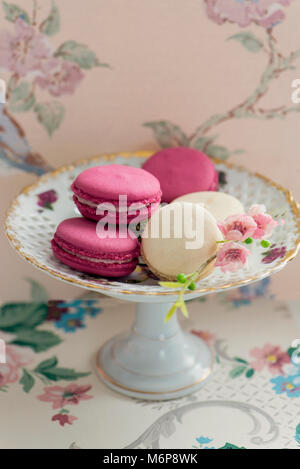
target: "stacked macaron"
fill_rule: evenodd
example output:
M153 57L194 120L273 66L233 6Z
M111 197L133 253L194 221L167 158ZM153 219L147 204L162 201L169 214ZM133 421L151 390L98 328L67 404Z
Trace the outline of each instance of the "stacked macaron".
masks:
M140 244L136 234L126 226L134 221L137 223L148 218L159 207L161 196L160 184L157 179L151 174L143 169L115 164L111 165L92 167L82 172L75 180L72 185L73 199L83 217L69 218L60 223L51 242L54 255L62 262L77 270L107 277L119 277L129 275L135 268L138 261L140 250Z
M230 215L245 212L242 203L232 196L218 191L219 176L211 159L202 152L191 148L179 147L161 150L153 155L139 168L115 164L92 167L79 174L72 184L73 198L75 204L82 216L65 220L59 225L52 241L52 249L57 258L74 269L107 277L120 277L130 274L136 267L140 251L140 245L135 229L139 222L148 220L141 242L142 256L151 271L160 278L174 280L181 273L187 274L192 273L214 255L218 247L218 241L223 239L217 224ZM188 248L192 243L190 238L191 228L194 232L196 242L202 236L202 242L194 248ZM207 275L213 270L213 262L202 272L201 278ZM152 228L159 225L158 233L152 237ZM187 218L180 216L187 207L189 213ZM160 201L169 204L159 209ZM161 230L167 226L168 237Z
M151 217L142 236L142 256L151 271L159 278L174 281L180 273L190 274L196 271L210 259L218 250L219 242L223 240L222 234L218 227L218 223L231 215L245 212L241 202L231 195L216 191L218 190L219 176L211 159L201 152L191 148L180 147L165 149L155 154L146 161L143 168L156 176L160 183L162 191L162 201L169 204L158 211ZM200 279L212 273L215 261L211 261L201 273ZM166 220L168 220L168 230L164 230ZM193 243L190 237L191 233L195 238ZM153 230L153 226L159 226L158 230Z

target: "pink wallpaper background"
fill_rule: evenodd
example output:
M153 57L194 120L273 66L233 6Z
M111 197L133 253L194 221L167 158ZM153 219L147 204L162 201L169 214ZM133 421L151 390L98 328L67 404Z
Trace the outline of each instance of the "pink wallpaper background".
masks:
M291 82L300 77L300 0L257 1L212 0L91 0L84 2L77 0L44 1L16 0L16 3L2 2L0 9L0 77L8 83L8 103L0 107L0 198L2 222L10 201L21 188L35 179L37 174L80 158L100 153L144 149L154 149L164 146L183 144L203 149L210 154L225 158L263 173L292 190L296 198L300 199L299 179L300 173L299 152L300 104L293 104ZM2 230L1 237L1 271L0 300L23 299L28 295L28 285L23 278L29 277L43 284L53 298L66 298L80 293L77 289L50 278L28 265L10 249ZM299 298L299 259L272 278L272 291L280 298Z

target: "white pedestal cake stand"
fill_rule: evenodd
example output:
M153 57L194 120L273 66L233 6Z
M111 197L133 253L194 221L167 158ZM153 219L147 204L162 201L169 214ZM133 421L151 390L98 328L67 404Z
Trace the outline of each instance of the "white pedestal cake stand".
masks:
M70 186L75 177L83 170L92 166L116 163L139 167L152 152L138 152L99 156L78 162L42 176L36 183L24 189L14 201L8 211L6 222L6 233L13 247L28 261L49 275L84 288L114 297L136 302L137 306L135 322L129 331L113 338L101 347L96 358L96 365L99 376L111 388L126 395L146 399L161 400L181 397L198 389L213 371L213 359L211 351L202 340L182 330L178 323L176 315L165 325L164 318L168 310L177 297L176 291L159 286L158 282L150 278L143 267L138 267L136 271L127 278L116 280L97 277L75 271L61 263L53 256L50 245L50 241L59 222L66 218L78 215L72 201ZM217 169L224 172L226 181L219 189L238 197L247 209L254 203L264 203L270 213L277 209L284 212L285 224L277 227L272 237L272 246L266 252L258 243L251 246L253 253L248 267L236 273L222 273L218 268L208 277L198 283L196 290L186 295L187 300L214 292L236 287L257 281L283 268L287 262L296 256L300 244L299 207L288 191L261 175L250 173L245 169L219 161L215 161ZM44 201L49 199L49 203L42 207L37 203L42 192Z

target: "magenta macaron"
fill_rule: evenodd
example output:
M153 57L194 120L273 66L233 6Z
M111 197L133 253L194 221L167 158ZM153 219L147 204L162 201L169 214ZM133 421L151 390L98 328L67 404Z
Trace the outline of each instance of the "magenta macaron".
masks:
M159 206L161 199L161 193L160 184L156 177L143 169L123 165L114 164L110 165L96 166L85 170L73 181L72 188L74 194L73 199L81 214L85 217L94 220L100 220L109 214L108 222L115 223L126 224L138 216L140 221L149 218L152 212ZM102 210L97 212L100 203L102 207L108 206L108 211ZM122 200L120 207L120 196Z
M192 148L183 147L165 149L158 152L153 155L144 163L143 168L152 174L159 180L162 192L162 202L170 203L176 198L189 193L204 191L216 191L218 188L218 174L211 159L206 155L200 151Z
M77 270L106 277L120 277L128 275L133 272L137 264L140 251L140 247L138 239L124 227L116 227L110 231L106 230L105 235L97 230L97 223L81 217L77 217L64 220L59 224L51 242L54 255L63 263Z

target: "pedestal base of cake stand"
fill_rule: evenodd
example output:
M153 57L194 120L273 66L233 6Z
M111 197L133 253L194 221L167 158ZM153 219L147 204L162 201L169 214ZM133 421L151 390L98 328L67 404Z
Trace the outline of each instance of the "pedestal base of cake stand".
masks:
M100 377L105 384L116 391L131 397L150 400L167 400L181 397L196 391L211 374L213 366L212 352L203 340L181 329L176 314L165 324L164 319L171 305L170 303L137 303L136 317L131 331L116 336L103 345L97 355L97 370Z

